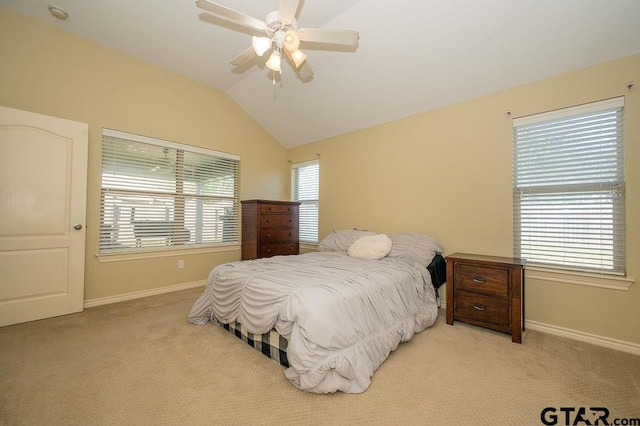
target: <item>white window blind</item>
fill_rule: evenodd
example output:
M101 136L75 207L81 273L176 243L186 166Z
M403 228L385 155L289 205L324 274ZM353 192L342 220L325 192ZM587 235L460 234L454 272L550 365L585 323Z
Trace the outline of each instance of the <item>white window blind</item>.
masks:
M514 255L527 259L528 263L571 269L623 275L625 271L625 195L623 129L623 97L609 100L513 120L514 162Z
M177 246L230 243L239 241L239 157L233 155L111 130L104 128L102 146L102 169L100 253L169 248Z
M318 221L319 199L319 160L305 162L292 165L292 201L300 201L299 214L299 233L301 242L318 243Z

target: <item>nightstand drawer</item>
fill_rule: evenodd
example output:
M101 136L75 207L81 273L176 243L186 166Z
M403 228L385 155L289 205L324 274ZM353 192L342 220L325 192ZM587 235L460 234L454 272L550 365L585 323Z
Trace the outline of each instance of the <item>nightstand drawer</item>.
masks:
M461 291L457 291L455 295L454 317L457 319L478 321L487 324L492 324L501 327L508 327L510 323L509 318L509 301L503 298L499 298Z
M465 264L462 263L457 266L454 277L456 289L465 290L481 293L505 297L508 295L508 286L509 280L508 273L508 269L503 269Z

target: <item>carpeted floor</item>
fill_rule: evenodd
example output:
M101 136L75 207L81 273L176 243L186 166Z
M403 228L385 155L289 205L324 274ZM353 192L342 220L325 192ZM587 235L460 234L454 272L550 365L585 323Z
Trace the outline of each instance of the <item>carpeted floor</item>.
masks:
M579 407L586 407L585 418L593 422L597 416L588 407L603 407L609 410L609 419L640 419L640 357L532 331L525 332L522 346L511 342L510 336L463 324L446 325L443 311L435 325L398 348L374 375L371 387L363 394L316 395L299 391L285 379L282 367L215 325L195 326L186 322L187 313L203 289L199 288L88 309L83 313L0 328L0 425L218 425L267 424L294 425L310 424L425 425L541 425L541 412L546 406L555 408L559 424L564 424L568 413L572 425Z

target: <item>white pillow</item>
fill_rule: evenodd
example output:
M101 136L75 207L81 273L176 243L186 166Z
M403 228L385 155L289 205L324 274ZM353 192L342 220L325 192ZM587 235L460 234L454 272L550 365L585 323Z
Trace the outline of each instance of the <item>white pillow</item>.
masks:
M392 247L392 241L386 234L379 234L377 235L365 236L355 241L348 249L348 256L364 259L375 260L381 259L389 253Z

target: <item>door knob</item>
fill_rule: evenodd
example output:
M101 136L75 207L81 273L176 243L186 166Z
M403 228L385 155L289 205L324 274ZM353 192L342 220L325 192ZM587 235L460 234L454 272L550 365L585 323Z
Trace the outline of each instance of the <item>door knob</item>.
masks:
M73 227L74 230L81 230L83 227L83 225L81 224L75 224Z

